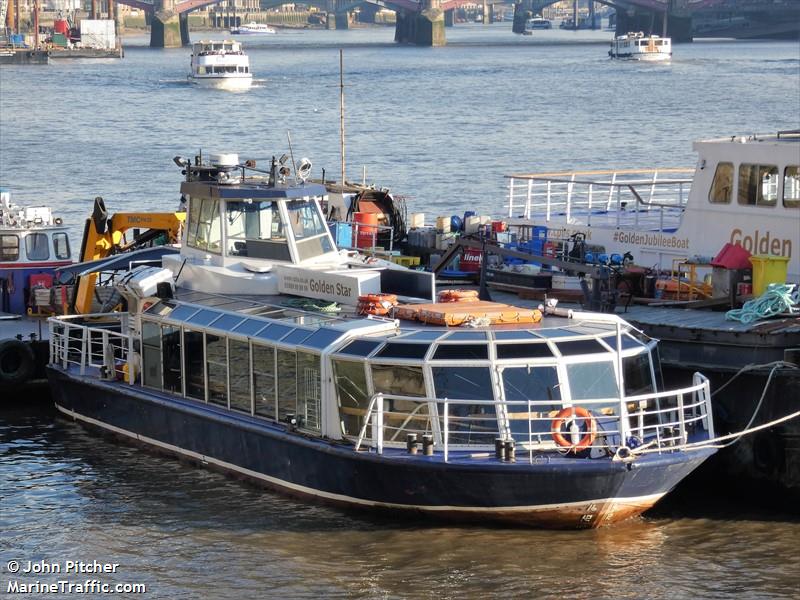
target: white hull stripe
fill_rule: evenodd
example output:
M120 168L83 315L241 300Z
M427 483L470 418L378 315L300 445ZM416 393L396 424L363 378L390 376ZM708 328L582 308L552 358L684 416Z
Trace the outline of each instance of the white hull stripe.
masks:
M114 432L147 444L153 445L203 462L212 464L253 477L290 490L335 501L365 506L389 508L395 509L472 513L495 512L525 512L557 510L583 506L587 504L611 502L624 505L652 505L662 497L664 493L629 498L599 499L568 503L528 506L479 507L403 504L374 501L327 492L293 483L188 450L99 421L63 407L56 403L56 409L73 418Z

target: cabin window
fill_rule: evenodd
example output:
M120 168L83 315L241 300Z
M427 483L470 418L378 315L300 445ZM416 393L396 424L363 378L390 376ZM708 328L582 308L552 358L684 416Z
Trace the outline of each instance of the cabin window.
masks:
M277 371L280 375L277 381L278 391L278 420L282 421L286 421L289 416L297 416L297 366L296 353L292 351L277 349Z
M266 201L245 201L226 202L226 223L228 239L228 255L281 260L287 261L291 260L283 224L277 203Z
M71 253L68 238L66 233L53 233L53 244L56 258L62 260L70 259Z
M275 373L275 349L271 347L253 343L252 347L253 355L253 381L255 400L255 414L272 419L276 419L276 396Z
M507 367L502 369L502 379L507 407L510 430L516 441L528 441L528 433L537 434L537 440L541 441L541 435L549 436L550 426L550 412L560 408L561 395L556 366L524 366L522 367ZM518 404L514 401L524 401ZM526 404L531 400L531 405ZM529 418L531 421L529 429Z
M394 399L386 398L384 406L384 440L389 441L403 441L408 433L414 433L419 436L432 433L432 421L428 403L409 400ZM425 397L426 393L423 372L421 367L393 365L371 365L371 372L375 391L391 395L419 397Z
M778 193L778 167L769 165L761 165L742 163L739 168L738 189L738 203L741 205L776 206Z
M733 177L734 171L733 164L729 162L720 162L717 166L709 193L709 202L714 203L728 204L731 202L733 183Z
M25 238L26 253L28 260L37 261L48 260L50 256L48 244L48 236L43 233L30 233Z
M587 363L571 364L566 366L570 388L572 401L600 399L618 398L619 391L612 361ZM594 410L593 405L587 408Z
M334 375L341 426L343 435L359 435L362 426L366 417L369 401L365 368L363 363L359 362L337 360L333 362Z
M800 207L800 166L790 166L785 168L783 182L783 206L789 208L796 208Z
M206 362L208 382L207 381L208 400L209 402L225 406L228 406L228 392L227 388L228 384L227 373L227 347L226 338L207 333L205 335Z
M623 381L626 396L633 396L647 394L655 391L650 366L650 357L649 353L644 353L631 357L623 358Z
M250 350L248 342L230 339L228 343L229 359L230 403L232 409L251 414L251 387L250 364Z
M204 354L204 341L202 332L184 329L184 365L186 396L198 400L205 401L205 393L206 385L205 381Z
M159 325L148 321L143 321L142 326L142 383L146 386L161 389L162 385L161 332Z
M19 239L17 235L9 234L7 235L0 235L0 261L15 261L19 259Z
M298 422L301 427L314 430L319 430L321 425L321 393L320 360L319 356L305 352L297 352L297 410Z
M181 331L179 327L166 326L162 326L161 331L162 338L163 382L163 390L176 393L180 395L183 393L182 388L181 335Z
M327 228L323 221L315 203L308 201L298 201L288 201L287 206L289 221L296 239L301 239L323 234L327 232Z
M497 424L495 406L486 402L493 402L494 396L489 367L434 367L432 371L436 397L440 399L477 400L484 402L478 404L448 403L448 420L449 442L456 444L481 444L492 445L499 432Z
M192 198L190 205L189 220L187 238L187 245L203 250L217 253L221 252L221 226L218 202L210 198L204 198L200 199Z

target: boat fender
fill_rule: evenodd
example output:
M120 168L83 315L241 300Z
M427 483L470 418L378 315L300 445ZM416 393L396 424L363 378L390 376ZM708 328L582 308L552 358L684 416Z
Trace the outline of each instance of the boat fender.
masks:
M9 385L20 385L25 383L31 379L35 371L35 358L31 345L16 339L7 339L0 342L0 384Z
M557 445L566 448L570 451L576 453L589 447L594 441L596 437L597 431L596 421L588 409L577 406L562 409L556 416L551 424L551 433L553 438ZM574 424L569 428L575 427L577 431L580 429L579 420L582 420L585 432L577 444L573 444L571 440L566 437L561 428L568 423ZM566 434L571 438L571 431Z

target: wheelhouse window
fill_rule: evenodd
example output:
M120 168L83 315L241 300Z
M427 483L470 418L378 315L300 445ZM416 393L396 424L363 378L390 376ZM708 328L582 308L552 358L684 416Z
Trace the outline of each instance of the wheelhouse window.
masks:
M66 233L53 233L53 244L56 258L60 260L68 260L71 256L71 252L67 235Z
M789 166L784 169L783 186L783 205L787 208L800 208L800 166Z
M729 162L721 162L717 165L709 194L709 201L713 203L730 204L732 195L734 170L733 164Z
M13 234L8 234L6 235L0 235L0 261L15 261L19 259L19 251L20 245L18 236Z
M48 236L43 233L29 233L25 238L26 253L28 260L35 261L48 260L50 256L48 244Z
M650 367L650 358L649 353L644 353L631 357L627 357L623 359L623 378L625 393L626 396L633 396L646 394L654 392L654 385L653 378Z
M191 198L187 229L187 242L188 246L215 253L221 252L221 225L218 201L210 198Z
M297 244L298 259L302 261L332 251L333 245L328 235L328 229L323 220L317 205L313 200L295 200L287 203L288 219Z
M572 401L617 398L619 391L612 361L597 362L570 364L566 366Z
M778 193L778 167L771 165L761 165L742 163L739 168L738 187L738 201L739 205L776 206Z
M291 259L284 226L280 213L278 204L268 201L259 201L244 200L226 202L226 222L228 242L227 254L234 256L245 256L289 261Z

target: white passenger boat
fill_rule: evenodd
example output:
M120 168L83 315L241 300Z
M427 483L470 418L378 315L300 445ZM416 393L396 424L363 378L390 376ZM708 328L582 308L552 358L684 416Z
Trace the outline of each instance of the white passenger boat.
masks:
M275 34L277 30L267 24L252 22L241 25L237 27L231 28L231 35L262 35Z
M190 69L189 80L194 83L223 89L238 90L248 89L252 83L252 74L250 70L249 57L244 53L241 43L232 40L216 41L205 40L193 43L190 61Z
M632 254L636 263L666 270L673 270L673 262L695 256L715 257L727 243L740 246L753 255L770 255L788 258L788 281L800 282L800 135L800 131L787 131L769 135L735 136L694 142L699 161L695 169L580 171L558 173L509 175L507 212L509 225L513 227L546 227L548 242L565 245L576 234L584 236L586 243L607 254Z
M552 21L544 18L540 15L537 15L532 18L526 20L525 27L525 32L531 32L535 30L545 30L552 29Z
M57 409L69 418L162 451L236 474L290 494L350 507L444 518L572 528L604 526L645 511L714 453L709 386L700 373L683 389L662 389L655 343L615 316L587 313L543 317L537 309L476 300L474 292L446 290L437 295L433 275L336 248L321 209L326 187L306 181L311 164L303 160L295 173L275 159L267 173L231 154L177 161L187 176L180 189L189 202L181 255L165 255L162 268L133 269L118 287L128 300L128 313L52 318L49 376Z
M609 56L613 58L628 59L648 61L669 61L672 55L671 39L652 35L645 36L643 32L631 32L624 35L615 37L611 44Z

